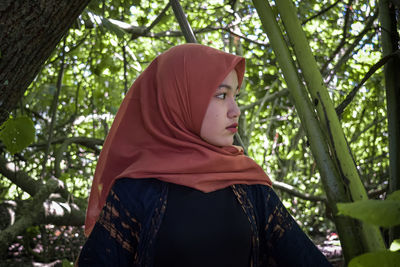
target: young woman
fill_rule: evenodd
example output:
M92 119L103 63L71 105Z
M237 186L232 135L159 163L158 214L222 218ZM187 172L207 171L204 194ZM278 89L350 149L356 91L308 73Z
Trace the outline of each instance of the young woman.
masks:
M156 58L137 79L123 101L106 140L98 162L90 196L85 228L88 238L76 263L80 266L187 266L241 266L331 266L326 259L302 231L286 210L272 189L270 180L261 167L243 153L242 148L233 146L233 137L237 130L240 111L236 103L236 97L243 79L245 67L244 59L206 46L195 44L186 44L171 48Z

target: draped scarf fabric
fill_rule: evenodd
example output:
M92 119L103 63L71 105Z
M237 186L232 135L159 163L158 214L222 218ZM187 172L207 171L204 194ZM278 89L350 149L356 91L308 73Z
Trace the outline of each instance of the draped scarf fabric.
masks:
M171 48L153 60L147 68L136 80L131 87L121 105L106 139L98 161L91 190L85 224L85 234L89 235L100 213L109 192L115 180L122 177L135 178L154 178L167 182L183 185L206 192L214 191L235 184L258 184L271 185L271 181L260 166L235 146L219 147L209 144L200 137L201 124L210 100L217 88L231 70L236 69L239 85L242 83L245 69L245 62L244 58L230 54L199 44L185 44Z

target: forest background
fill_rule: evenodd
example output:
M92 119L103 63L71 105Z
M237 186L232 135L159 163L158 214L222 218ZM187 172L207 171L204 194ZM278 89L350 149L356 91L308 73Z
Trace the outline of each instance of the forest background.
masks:
M69 265L74 261L84 240L82 228L92 179L101 146L122 100L135 79L155 57L172 46L193 41L246 57L246 74L239 101L242 113L239 130L241 141L249 155L261 165L274 182L274 187L285 205L306 233L330 255L333 263L341 265L342 257L338 235L347 261L362 253L382 250L396 243L400 236L392 226L398 224L398 201L391 209L374 202L378 209L395 216L389 224L378 213L362 210L364 214L375 214L378 220L369 221L385 228L379 228L337 214L336 203L385 199L389 193L399 189L400 92L399 37L399 7L396 1L293 1L250 1L242 0L180 1L182 9L186 15L179 16L179 1L74 0L68 1L45 0L41 1L3 1L0 5L0 221L0 255L6 264L31 265L35 262ZM348 162L355 171L346 172ZM340 135L347 142L340 147ZM284 12L293 10L292 17Z

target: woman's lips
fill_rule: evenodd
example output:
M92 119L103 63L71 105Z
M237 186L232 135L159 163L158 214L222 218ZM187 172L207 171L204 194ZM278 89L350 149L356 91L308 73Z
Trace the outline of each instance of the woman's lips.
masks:
M227 130L233 133L235 133L239 130L237 128L238 124L236 123L233 124L225 128L227 129Z

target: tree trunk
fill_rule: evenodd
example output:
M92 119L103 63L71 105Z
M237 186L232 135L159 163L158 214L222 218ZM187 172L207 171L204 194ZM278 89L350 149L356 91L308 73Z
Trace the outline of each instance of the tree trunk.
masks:
M365 188L361 180L354 160L332 101L329 95L320 72L305 35L297 18L297 10L291 0L276 0L279 13L292 45L309 93L314 101L319 120L332 154L332 158L337 166L338 173L349 191L352 201L356 201L368 199ZM362 240L365 248L365 252L370 252L385 249L385 244L380 229L376 226L362 222L360 223Z
M394 57L388 61L384 68L387 106L389 142L389 157L390 161L389 172L389 193L400 189L400 76L400 57ZM396 8L392 2L387 0L380 0L380 11L381 39L383 54L384 57L398 50L399 48L399 35L397 31ZM400 225L391 229L390 234L390 241L400 238Z
M33 80L46 60L52 52L71 25L81 13L90 0L32 0L28 1L20 0L2 0L0 3L0 125L8 119L10 111L14 108L23 95L29 85Z
M307 134L308 140L319 170L324 188L327 195L328 205L333 210L335 224L338 231L346 261L364 252L377 250L385 248L382 237L378 228L363 224L361 225L354 220L337 215L337 210L336 203L341 202L349 202L355 199L368 198L365 190L360 181L358 175L352 178L353 186L349 186L346 177L343 177L343 169L338 168L338 163L330 153L337 147L332 147L332 142L326 133L331 133L331 135L343 135L343 132L336 133L331 131L342 131L341 127L326 127L323 122L329 122L327 126L331 126L332 120L337 118L318 117L314 109L321 115L318 106L324 105L322 116L326 116L326 104L332 104L330 98L321 98L322 92L326 88L321 88L316 95L317 100L312 103L296 69L291 55L277 23L273 12L267 1L257 0L253 1L281 68L303 126ZM300 63L303 74L311 69L307 69L314 64L312 55L311 58L304 54L311 54L311 51L304 51L309 49L304 37L303 44L295 43L294 48L296 52L296 58L303 61L305 55L307 64ZM296 20L296 14L290 16L292 23L299 24ZM341 152L349 152L346 145ZM286 15L280 10L281 18ZM297 32L303 33L300 27ZM353 163L351 157L348 163ZM295 41L299 41L300 36ZM307 80L307 85L311 85Z

